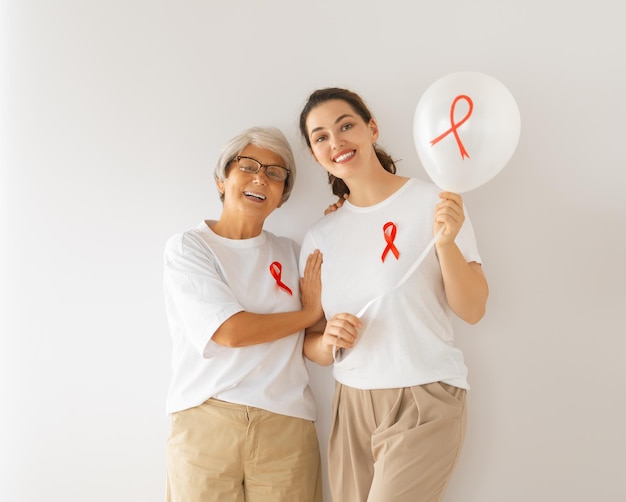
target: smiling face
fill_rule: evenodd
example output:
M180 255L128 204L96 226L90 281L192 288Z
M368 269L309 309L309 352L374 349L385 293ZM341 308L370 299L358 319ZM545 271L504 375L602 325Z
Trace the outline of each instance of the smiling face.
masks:
M338 99L334 99L319 104L310 111L306 120L306 127L312 153L318 163L324 167L331 174L348 182L350 178L369 166L377 166L378 162L372 145L378 137L378 127L374 119L367 122L345 101Z
M239 169L237 161L229 163L226 180L217 182L218 190L224 194L224 207L223 216L229 219L233 224L262 226L265 220L274 209L280 207L284 188L286 181L276 181L269 178L266 173L265 168L254 174L244 172ZM272 165L285 166L283 159L273 151L248 144L240 153L241 156L249 157L265 165Z

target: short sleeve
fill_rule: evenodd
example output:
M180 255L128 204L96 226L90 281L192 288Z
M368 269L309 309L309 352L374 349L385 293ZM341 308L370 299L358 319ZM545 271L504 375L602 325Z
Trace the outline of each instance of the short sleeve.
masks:
M455 240L456 243L467 262L472 262L483 263L479 253L477 244L472 223L466 209L464 207L465 213L465 219L461 228Z
M232 291L221 276L214 256L208 246L200 239L188 233L174 235L167 243L164 255L164 285L166 308L171 332L177 336L184 336L205 358L214 356L221 347L210 339L223 322L233 315L244 310Z

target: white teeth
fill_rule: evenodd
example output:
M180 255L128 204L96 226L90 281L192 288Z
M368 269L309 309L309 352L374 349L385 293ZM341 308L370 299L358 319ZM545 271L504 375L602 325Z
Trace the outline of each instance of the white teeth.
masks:
M334 162L341 162L347 159L352 157L355 153L356 152L352 151L345 154L343 154L338 157L334 159Z
M264 195L252 192L246 191L245 190L244 195L249 196L251 196L257 198L261 200L265 200L266 198Z

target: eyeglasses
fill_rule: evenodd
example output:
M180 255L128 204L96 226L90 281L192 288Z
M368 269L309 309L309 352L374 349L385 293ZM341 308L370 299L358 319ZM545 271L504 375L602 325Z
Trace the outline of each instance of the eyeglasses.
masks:
M242 156L236 156L233 160L237 161L240 170L248 174L255 174L260 172L261 168L265 168L265 173L270 180L281 182L286 180L289 175L290 170L282 166L276 165L269 165L263 164L253 158Z

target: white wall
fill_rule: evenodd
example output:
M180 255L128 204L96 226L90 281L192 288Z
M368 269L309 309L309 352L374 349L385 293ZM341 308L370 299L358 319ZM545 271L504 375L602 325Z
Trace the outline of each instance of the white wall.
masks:
M295 145L300 172L291 201L268 220L268 229L299 239L332 199L320 168L310 158L297 134L297 116L309 92L320 86L344 85L362 94L378 118L382 132L380 143L398 158L400 174L425 178L412 141L412 114L423 91L439 77L461 70L483 71L502 81L517 99L522 117L522 135L513 160L494 180L464 196L478 236L491 291L487 316L476 326L458 325L457 336L470 368L470 410L467 442L445 502L620 501L626 498L624 483L626 343L623 312L626 304L625 241L626 42L618 2L607 0L580 3L563 0L447 0L427 2L349 0L290 1L6 0L1 3L0 300L0 390L0 499L7 502L162 501L164 490L165 398L169 377L169 341L161 293L161 252L168 236L219 214L220 206L210 176L219 149L228 138L251 124L281 126ZM311 368L320 408L319 436L325 441L332 380L327 369Z

